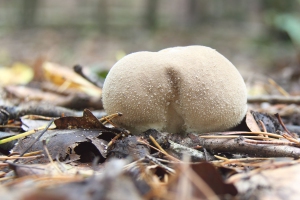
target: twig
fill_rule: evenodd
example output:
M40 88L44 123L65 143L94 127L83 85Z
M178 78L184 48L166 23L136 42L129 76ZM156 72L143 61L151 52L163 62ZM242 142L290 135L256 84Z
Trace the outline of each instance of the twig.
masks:
M169 158L173 161L178 162L182 162L180 160L172 156L165 152L164 152L157 148L141 140L139 140L139 142L144 144L157 151L163 154Z
M233 135L237 134L242 135L265 135L276 138L283 138L283 136L277 134L265 132L249 132L241 131L238 131L234 132L222 132L222 135Z
M231 159L229 159L221 156L215 155L213 156L220 160L227 161Z
M199 136L200 138L211 139L233 139L241 137L242 136L236 135L238 136L219 135L207 135L203 136ZM266 140L277 140L275 139L262 136L244 136L242 137L251 139Z
M146 158L150 160L150 161L163 168L167 171L172 174L176 174L176 171L163 164L155 158L149 155L146 155Z
M293 133L292 135L288 129L287 129L282 120L279 114L277 112L275 115L277 118L280 124L283 128L290 136L294 138Z
M41 133L31 144L32 145L30 145L25 149L23 153L20 154L20 158L21 157L26 153L27 153L28 150L31 149L31 148L43 135L49 128L52 124L54 120L53 118L45 128L44 126L44 129ZM13 162L15 163L19 160L17 159Z
M170 144L170 148L168 149L175 151L173 152L181 154L186 153L191 156L197 158L201 160L209 161L214 160L214 157L209 155L210 156L206 156L205 152L199 151L192 148L190 148L186 146L176 143L169 139L168 141Z
M297 147L300 147L300 145L293 142L276 141L261 141L253 140L245 139L244 141L248 143L257 144L262 144L277 145L285 145Z
M257 121L259 122L263 129L263 132L267 132L266 128L264 124L261 120ZM264 133L264 135L265 135L265 134Z
M43 147L46 153L46 155L47 155L50 162L52 164L59 174L62 174L61 168L60 170L59 168L54 162L51 156L47 147L46 142L45 140L41 141L43 142Z
M158 143L150 134L149 137L150 139L156 147L162 151L162 152L167 153Z
M248 97L248 103L257 103L268 102L274 104L284 103L285 104L300 104L300 96L291 96L287 97L283 96L274 96L276 95L269 96L265 95L263 96L256 96Z
M103 88L103 84L98 81L94 81L90 79L92 78L90 78L84 74L82 70L82 66L80 65L75 65L73 68L74 72L75 72L82 77L94 85L102 89Z
M49 117L40 115L26 115L21 118L26 119L36 120L39 119L44 120L48 120L48 121L52 120L53 117Z
M225 153L241 154L245 154L249 156L270 157L287 157L300 158L300 148L294 143L282 142L284 143L274 145L275 141L266 141L246 140L251 142L246 142L244 138L243 137L235 139L209 139L199 138L199 144L211 152L218 153L227 152ZM273 145L270 145L271 142Z
M113 118L122 116L122 113L118 112L119 113L110 114L112 115L105 116L99 119L100 122L104 124L108 123L107 122L114 126L115 127L117 126L111 121Z
M293 142L300 145L300 142L299 141L288 134L286 132L285 134L284 132L283 137L291 142Z
M38 150L40 151L35 151L27 153L26 153L22 156L29 156L38 155L42 153L42 150Z
M276 83L273 79L269 78L268 80L270 84L274 86L282 95L286 97L290 96L288 92L282 88L279 84Z
M268 158L258 157L248 158L250 157L246 158L232 159L228 159L223 157L220 157L225 159L221 159L225 161L221 163L224 164L222 163L228 164L236 162L246 162L250 161L265 160L273 160L276 158Z
M38 155L34 156L11 156L13 157L5 156L0 156L0 160L8 160L21 159L25 159L38 158L42 156L43 155Z
M124 137L129 135L131 133L129 131L125 130L126 131L122 131L122 132L118 134L112 139L111 140L107 145L107 150L113 143L114 145L115 141L121 137Z
M0 128L23 128L21 126L15 125L0 125Z
M38 131L43 130L47 130L51 128L55 128L54 127L50 127L52 123L54 121L50 121L52 122L50 123L46 126L40 127L36 129L32 130L19 134L18 135L7 138L0 140L0 144L2 144L13 141L14 140L22 138L35 133Z

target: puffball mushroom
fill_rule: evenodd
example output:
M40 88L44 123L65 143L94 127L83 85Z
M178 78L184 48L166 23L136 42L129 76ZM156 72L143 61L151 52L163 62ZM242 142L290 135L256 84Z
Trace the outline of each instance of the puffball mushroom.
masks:
M214 49L203 46L189 46L185 47L179 47L169 48L156 52L149 52L145 51L133 53L126 56L117 62L111 69L108 74L104 83L102 97L104 108L109 115L120 111L124 116L112 120L114 123L129 130L134 134L138 134L151 128L172 133L194 132L199 133L219 131L224 131L235 126L240 123L246 113L247 107L247 100L246 87L242 77L232 63Z

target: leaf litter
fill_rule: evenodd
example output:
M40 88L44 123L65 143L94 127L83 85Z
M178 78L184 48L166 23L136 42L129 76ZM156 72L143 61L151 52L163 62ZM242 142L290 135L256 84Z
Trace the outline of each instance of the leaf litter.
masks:
M295 105L269 105L272 111L280 113L282 121L271 115L262 113L262 108L249 110L242 124L232 131L196 135L191 133L183 135L176 135L151 129L139 135L130 135L128 131L110 124L112 117L121 117L118 112L113 116L104 117L103 113L85 109L82 117L75 111L53 105L44 107L41 103L33 103L29 106L25 104L18 106L1 106L0 118L4 131L0 139L0 149L2 154L0 158L0 184L1 199L139 199L248 199L252 198L265 199L275 197L281 199L295 199L300 196L297 186L300 175L298 171L300 154L297 128L297 116L299 107ZM45 127L51 118L55 118L55 123L47 131ZM8 142L9 138L23 134L19 139ZM293 126L294 130L291 134L287 132ZM52 76L51 80L61 80ZM251 104L250 108L254 108L256 104ZM21 117L21 124L17 123ZM25 133L19 134L22 129ZM76 82L75 88L79 87Z

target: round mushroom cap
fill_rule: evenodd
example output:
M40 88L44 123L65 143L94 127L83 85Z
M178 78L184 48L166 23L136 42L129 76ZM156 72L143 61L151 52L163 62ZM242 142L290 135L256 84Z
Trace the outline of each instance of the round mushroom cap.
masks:
M214 49L203 46L189 46L185 47L177 47L165 49L158 52L138 52L127 55L116 63L111 69L106 78L103 88L103 105L108 115L118 112L123 113L123 116L112 120L114 123L129 130L134 134L138 134L151 128L172 133L177 133L192 132L199 133L218 131L224 131L235 126L240 123L246 113L247 107L247 96L246 87L242 77L232 63Z

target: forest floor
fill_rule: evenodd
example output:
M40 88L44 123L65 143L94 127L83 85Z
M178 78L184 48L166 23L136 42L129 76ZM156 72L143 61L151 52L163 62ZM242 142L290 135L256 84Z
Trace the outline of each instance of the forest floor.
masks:
M257 44L257 38L244 28L240 33L229 29L226 33L209 30L190 33L186 31L161 31L154 33L143 31L121 32L104 35L94 32L73 30L63 31L52 30L2 31L0 35L0 63L5 70L0 72L1 80L8 80L1 88L0 133L0 199L174 199L249 199L253 198L264 199L294 199L300 196L297 186L300 181L299 165L300 149L299 145L300 125L300 68L296 52L288 45L282 47L280 42L270 45ZM101 88L90 83L71 70L74 65L79 64L89 70L91 74L109 70L114 63L128 53L144 50L154 51L173 46L186 46L188 45L203 45L215 48L235 64L243 76L248 87L249 103L249 111L241 127L233 132L208 133L204 136L192 134L177 135L150 130L136 136L128 136L128 132L106 125L114 116L105 117L101 101ZM19 72L20 68L25 75Z

